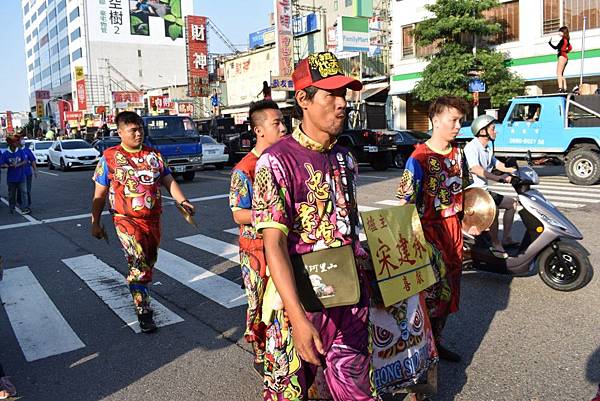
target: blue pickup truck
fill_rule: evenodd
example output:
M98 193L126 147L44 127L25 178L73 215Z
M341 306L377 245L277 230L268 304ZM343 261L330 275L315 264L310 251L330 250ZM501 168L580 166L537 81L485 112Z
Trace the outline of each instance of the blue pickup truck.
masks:
M567 176L572 183L579 185L593 185L600 182L600 95L576 96L569 94L555 94L553 95L527 96L513 98L502 121L496 124L497 136L494 146L496 155L502 157L526 158L528 151L532 158L549 159L557 159L564 162ZM470 127L462 127L456 141L465 143L473 138Z
M181 175L185 181L192 181L195 176L195 172L202 168L202 148L198 131L192 119L188 117L176 116L149 116L142 117L144 124L144 143L159 150L165 160L171 169L174 175Z

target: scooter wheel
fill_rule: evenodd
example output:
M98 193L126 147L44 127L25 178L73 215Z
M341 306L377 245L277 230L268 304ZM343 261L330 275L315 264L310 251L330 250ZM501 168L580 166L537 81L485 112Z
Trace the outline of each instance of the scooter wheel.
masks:
M591 280L593 276L593 268L587 256L588 252L579 243L570 241L560 241L556 253L550 246L543 250L537 260L537 264L539 275L543 282L550 287L559 291L574 291L585 287ZM563 259L560 264L557 254Z

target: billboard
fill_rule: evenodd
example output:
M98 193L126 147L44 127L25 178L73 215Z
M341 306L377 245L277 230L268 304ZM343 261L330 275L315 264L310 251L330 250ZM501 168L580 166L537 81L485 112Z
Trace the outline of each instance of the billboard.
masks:
M10 111L6 111L6 130L9 134L10 133L14 132L12 117L12 112Z
M149 104L150 110L155 110L174 109L175 104L171 101L168 95L164 95L160 96L150 96L149 99Z
M295 37L306 35L310 33L318 31L320 29L319 24L319 19L315 13L310 14L293 18L293 32ZM249 34L249 48L252 49L270 44L275 43L275 27L270 27Z
M181 116L187 116L192 117L194 114L194 104L191 102L178 102L177 105L177 114Z
M90 41L102 41L143 44L175 44L183 46L184 17L193 12L193 0L90 0L87 1Z
M78 110L87 110L87 100L86 83L84 71L82 66L74 66L74 75L76 83L76 94L77 100Z
M276 47L277 51L277 67L278 75L287 77L291 76L294 68L293 57L293 42L292 11L291 0L274 0L275 18Z
M347 51L354 52L368 52L370 47L369 24L369 19L360 17L346 17L342 16L338 17L337 26L337 52L343 52Z
M113 91L112 94L114 107L120 109L125 109L144 108L143 96L143 92L129 91Z
M206 17L200 16L188 16L186 19L186 52L188 80L188 96L193 97L205 97L209 96L208 85L208 46L206 32Z

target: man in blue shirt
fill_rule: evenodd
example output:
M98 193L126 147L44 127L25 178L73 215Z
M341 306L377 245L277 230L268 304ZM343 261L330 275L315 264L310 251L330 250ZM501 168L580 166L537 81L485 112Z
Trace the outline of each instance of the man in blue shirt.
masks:
M22 208L22 214L30 214L29 205L29 200L27 194L24 167L28 162L24 153L20 148L20 135L17 134L7 137L7 141L9 148L0 156L0 168L7 168L7 181L9 192L9 207L11 215L15 212L17 192L20 192L23 201Z
M31 192L33 174L37 179L37 169L36 160L35 156L29 147L22 145L21 149L24 153L27 163L24 167L24 173L26 184L26 190L28 198L28 209L30 209L32 201ZM24 208L20 192L17 192L17 203L22 210Z

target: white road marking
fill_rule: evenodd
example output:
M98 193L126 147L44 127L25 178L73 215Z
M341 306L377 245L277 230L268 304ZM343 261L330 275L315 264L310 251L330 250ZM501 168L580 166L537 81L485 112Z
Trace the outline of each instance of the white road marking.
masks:
M59 174L47 172L39 170L38 171L39 173L55 176L59 176Z
M187 237L177 238L177 241L185 243L199 249L213 254L229 260L239 265L239 250L238 246L200 234L191 236Z
M81 214L47 219L41 220L36 220L31 216L25 215L21 216L25 218L30 221L27 223L17 223L6 225L0 226L0 230L4 230L8 229L24 227L32 225L41 224L46 224L66 221L83 219L92 217L90 212L86 214ZM216 195L191 199L190 198L190 202L200 202L212 200L225 198L229 196L229 194L219 194L221 195ZM163 206L173 205L175 202L170 201L165 203L164 201ZM0 197L1 201L8 205L8 201ZM111 213L107 211L103 211L102 215L107 215Z
M133 304L133 301L124 276L114 269L93 255L89 254L78 257L66 259L62 260L76 275L80 277L93 292L129 327L136 333L141 332ZM181 322L184 319L168 309L157 301L153 299L151 305L154 312L154 319L157 326L161 327Z
M16 207L16 211L21 214L23 218L24 218L30 222L36 224L40 224L42 223L38 220L27 214L23 214L21 209L18 207ZM1 197L0 200L7 206L9 206L9 204L8 200L3 197Z
M380 208L370 206L362 205L358 205L358 211L361 212L367 212L375 210L377 210Z
M400 205L400 201L398 200L381 200L383 201L378 201L375 203L388 206L398 206Z
M550 190L559 190L573 192L578 193L586 193L595 195L600 196L600 188L590 188L582 186L576 186L543 184L533 186L533 188L538 190L543 193ZM489 188L495 188L509 190L513 190L512 186L504 185L492 184Z
M4 270L4 279L0 283L0 296L14 332L25 357L28 362L86 347L61 314L28 267L21 267Z
M561 186L561 190L557 189L550 189L539 187L533 187L540 191L544 195L564 195L570 193L578 197L582 197L595 198L600 200L600 192L596 193L593 193L586 191L585 192L562 187ZM515 197L517 195L515 191L511 191L509 188L497 186L490 186L490 190L497 192L507 192L513 193Z
M239 227L234 227L234 228L223 230L223 231L228 233L231 234L235 235L239 235Z
M158 259L154 267L193 290L227 308L233 308L247 303L245 293L240 287L240 285L209 271L163 249L159 249Z
M592 200L574 196L566 196L546 195L544 194L545 198L552 202L557 201L565 201L571 204L578 204L573 202L574 201L589 203L596 203L600 202L600 199ZM509 191L502 191L494 190L494 192L504 195L509 196L516 196L515 192Z

